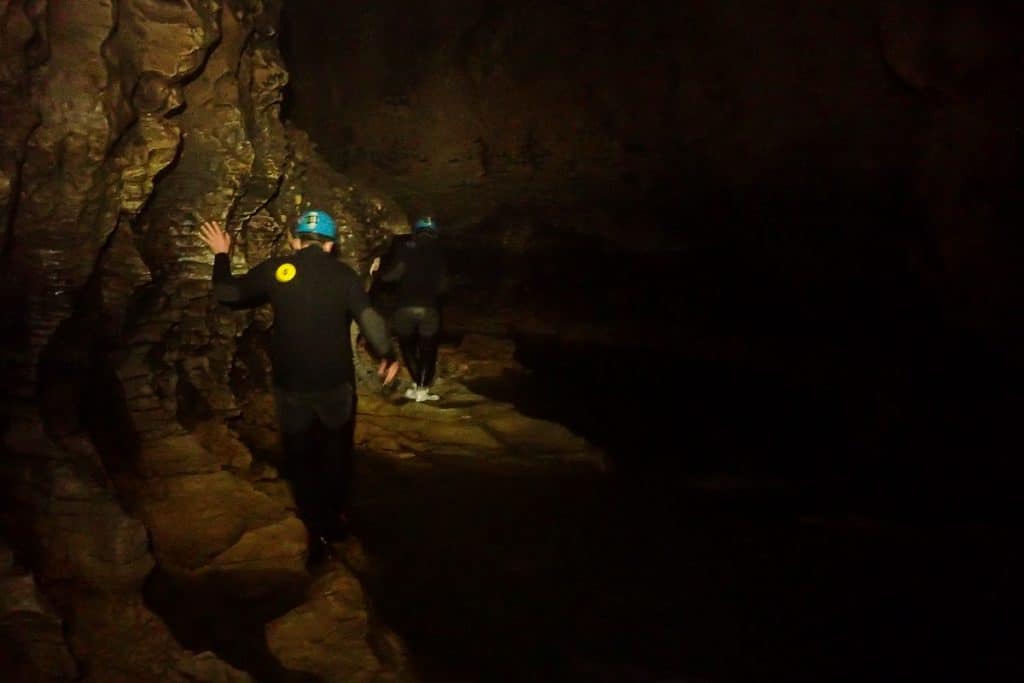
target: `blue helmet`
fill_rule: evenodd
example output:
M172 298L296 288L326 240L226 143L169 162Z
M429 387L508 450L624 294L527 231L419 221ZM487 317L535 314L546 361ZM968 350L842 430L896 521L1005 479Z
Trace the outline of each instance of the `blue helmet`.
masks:
M330 241L336 240L338 235L336 224L329 214L325 212L317 210L308 211L301 215L297 222L294 232L296 237L309 236L318 237Z
M416 233L424 231L429 231L436 232L438 228L432 217L426 216L428 217L422 217L416 220L413 226L413 232Z

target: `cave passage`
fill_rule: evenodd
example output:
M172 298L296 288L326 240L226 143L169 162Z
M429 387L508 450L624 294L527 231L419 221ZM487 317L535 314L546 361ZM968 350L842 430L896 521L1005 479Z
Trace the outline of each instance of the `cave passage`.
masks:
M631 681L1011 679L1023 672L1011 642L1022 593L1011 582L1023 559L1012 542L1020 465L1014 456L1021 388L1018 267L1005 257L1023 253L1010 225L1019 218L1020 141L1007 132L1021 112L1020 94L998 94L1021 60L998 21L1019 27L1020 13L950 4L943 9L897 8L895 3L681 3L513 5L466 0L451 6L387 2L350 14L331 47L314 47L300 37L335 16L310 2L286 10L285 54L293 75L287 112L336 166L389 191L410 215L435 214L449 252L454 281L443 315L447 346L456 357L463 339L481 336L514 344L516 367L482 377L451 370L469 389L531 417L563 424L605 451L613 470L599 477L552 465L520 469L423 452L398 464L367 459L360 489L360 532L380 567L366 581L385 621L406 637L416 666L430 680L584 680Z
M1024 178L1024 3L909 0L628 0L377 0L371 3L277 0L215 2L7 0L0 12L0 664L9 680L276 683L511 681L722 683L729 681L1024 681L1020 427L1024 393L1024 240L1021 189ZM352 370L334 342L300 355L316 379L358 392L352 534L311 562L311 540L285 476L273 377L286 319L266 306L243 310L219 304L210 276L214 261L239 273L290 253L292 231L311 210L327 212L336 226L333 272L365 285L380 312L393 314L396 291L374 286L371 263L428 216L448 259L435 385L381 387L377 360L355 338ZM272 280L308 305L332 294L292 264ZM203 243L202 222L219 221L230 236ZM296 336L323 342L324 327Z
M674 352L653 340L645 346L562 340L556 335L514 337L519 370L466 382L471 389L496 400L512 402L525 415L561 422L606 450L615 471L599 477L556 467L512 468L430 456L398 464L370 460L361 474L360 532L380 567L367 584L386 621L406 637L417 665L430 680L596 680L651 681L952 679L994 678L1021 671L1012 636L1023 595L1012 578L1024 562L1016 543L1015 478L1001 478L1019 469L1004 456L1017 424L1011 407L1020 403L1019 373L969 337L961 338L935 318L920 315L899 329L928 344L893 347L853 330L814 359L802 354L805 331L793 325L747 354L708 359L695 342Z

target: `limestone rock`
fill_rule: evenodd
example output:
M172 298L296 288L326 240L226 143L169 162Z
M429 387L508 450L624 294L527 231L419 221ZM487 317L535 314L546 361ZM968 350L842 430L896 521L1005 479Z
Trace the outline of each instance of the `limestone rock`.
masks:
M434 388L441 397L441 401L418 403L402 398L400 389L384 397L377 388L366 387L360 395L359 412L356 427L356 443L374 453L404 460L418 453L480 458L513 458L524 464L553 460L588 465L605 471L610 464L602 452L561 425L525 416L511 404L490 400L470 390L464 382L526 371L515 361L515 345L512 341L496 339L483 335L467 335L458 347L444 348L439 355L442 370Z
M276 408L273 395L266 391L251 394L242 409L242 420L239 426L239 433L252 448L265 453L280 450L280 439L278 431Z
M251 452L222 421L208 421L197 426L193 432L200 445L208 452L212 454L218 463L222 466L235 471L245 471L249 469L253 461Z
M153 441L145 444L138 460L139 474L146 478L159 478L219 472L222 465L213 454L202 446L195 436L189 434Z
M184 681L195 681L201 683L250 683L254 680L251 676L232 667L218 658L212 652L205 652L185 657L178 663L177 672Z
M407 222L391 200L360 188L324 163L305 136L281 123L280 108L287 76L277 43L279 1L174 3L151 0L97 3L12 0L0 12L0 294L5 312L0 350L5 396L0 492L16 512L9 517L43 586L60 586L52 615L37 608L32 617L51 630L37 641L48 646L62 617L69 626L74 654L89 681L249 681L211 655L184 653L156 616L141 606L140 587L156 562L178 581L208 581L239 598L305 581L305 528L294 515L287 487L223 423L246 409L269 452L277 446L269 394L265 350L253 342L272 322L268 311L237 312L215 304L209 295L212 256L195 235L200 219L221 219L235 238L234 268L240 271L281 249L289 226L311 201L335 214L346 240L345 260L364 268L370 250ZM30 605L30 580L2 578L11 604ZM53 667L68 661L53 654Z
M210 578L223 582L226 590L248 595L255 591L272 591L277 583L301 580L305 572L306 534L304 525L278 502L239 476L221 468L216 456L202 447L195 437L188 435L145 444L138 465L144 479L121 485L131 496L133 506L152 534L154 554L164 571L184 579Z
M207 655L197 658L181 649L158 618L142 606L139 591L143 579L153 567L145 529L139 521L127 515L110 492L108 481L85 467L88 454L82 443L66 442L61 447L46 438L38 425L21 425L7 434L5 465L23 477L18 482L7 481L7 490L15 494L20 508L34 519L31 531L39 571L49 584L59 586L60 608L67 616L67 630L71 633L70 654L64 641L64 620L41 594L31 576L14 572L9 550L0 554L4 570L0 582L0 629L20 644L22 655L50 680L123 681L246 681L250 678ZM85 678L77 678L75 661L84 662Z
M176 643L165 625L136 598L126 597L119 600L84 597L77 600L75 607L76 618L72 626L71 643L76 657L89 663L89 669L83 680L92 683L144 683L200 681L208 683L247 683L253 680L249 675L230 666L209 653L194 654L183 649Z
M19 423L8 431L6 441L7 454L0 466L0 479L23 515L30 519L30 531L39 574L47 580L72 580L96 590L107 591L137 588L154 564L148 551L146 531L141 522L127 515L109 487L109 483L102 474L71 452L62 449L45 435L39 423Z
M17 655L24 680L74 680L78 675L78 668L65 641L63 620L40 592L33 576L19 570L14 565L12 552L4 542L0 539L0 642L6 642ZM6 676L11 676L12 672L8 671ZM0 650L6 649L0 644Z
M383 666L368 643L371 629L368 610L362 590L357 580L345 569L339 568L319 578L311 587L307 602L268 624L266 628L267 640L271 652L286 669L312 674L329 683L396 680L396 674Z
M586 445L584 439L575 435L563 426L553 423L526 417L517 412L509 411L502 415L488 416L484 423L488 429L497 434L499 438L515 444L519 448L532 452L568 452L585 450Z

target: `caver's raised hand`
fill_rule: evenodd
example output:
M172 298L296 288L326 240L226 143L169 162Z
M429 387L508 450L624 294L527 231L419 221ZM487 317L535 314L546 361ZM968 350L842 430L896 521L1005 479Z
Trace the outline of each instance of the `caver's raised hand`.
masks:
M231 244L231 238L222 228L218 221L206 221L201 225L200 232L200 237L215 254L228 254Z

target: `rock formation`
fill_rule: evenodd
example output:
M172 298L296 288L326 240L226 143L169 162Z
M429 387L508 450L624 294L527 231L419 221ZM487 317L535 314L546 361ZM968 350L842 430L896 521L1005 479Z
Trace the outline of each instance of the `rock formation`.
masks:
M242 598L305 583L305 528L294 515L293 502L271 467L254 463L247 447L223 425L266 389L267 357L254 342L269 324L267 311L235 313L216 306L208 294L212 256L195 234L201 219L221 220L236 239L235 267L240 270L275 252L297 214L315 205L334 214L343 234L343 259L361 269L369 252L406 220L387 198L362 190L326 166L304 135L282 124L279 107L288 77L277 47L279 1L232 0L83 2L11 0L0 5L0 204L3 283L3 371L6 393L3 450L0 462L6 535L36 577L4 564L1 617L8 651L40 680L221 681L252 680L209 653L194 655L184 650L141 598L142 583L155 566L179 586L217 589ZM362 671L385 671L364 646Z
M281 0L3 0L0 5L0 372L4 386L0 457L0 668L29 681L246 681L255 676L219 653L191 651L142 595L154 575L176 590L253 602L270 593L306 596L270 619L263 642L281 669L330 680L391 679L403 673L367 641L379 639L359 582L342 566L312 583L304 567L306 534L271 458L277 447L265 344L271 320L267 309L235 313L210 298L211 255L195 234L201 220L222 220L234 238L237 271L283 249L288 227L308 207L327 209L341 226L343 259L363 273L372 254L408 222L391 195L415 211L437 209L452 228L479 226L461 245L501 254L502 264L478 261L512 296L539 297L522 283L560 281L578 319L555 316L578 336L606 341L607 327L592 323L594 299L649 319L664 313L626 296L651 262L629 271L626 257L728 246L723 262L810 282L824 271L876 267L864 254L908 262L953 319L1004 340L1017 318L1020 207L1009 202L1020 176L1022 98L1017 10L955 2L794 2L790 12L733 2L623 3L380 2L347 8L340 24L335 3L296 0L283 24ZM522 453L601 464L600 456L576 435L485 400L453 381L447 409L428 411L367 396L358 440L371 450L400 459L430 443L441 455L497 457ZM551 322L496 302L484 286L475 292L483 319L470 308L448 319L457 328L496 333L552 331ZM455 361L499 372L512 351L471 336ZM843 213L840 229L786 225L786 201L819 202L814 217ZM877 209L922 218L912 230L887 231L860 220ZM284 42L297 75L289 114L316 138L281 119L289 75L280 52ZM599 280L568 274L565 263L589 259ZM763 230L751 212L763 203L783 219ZM307 633L328 628L331 637L310 648ZM665 219L665 206L697 221ZM708 353L729 353L728 345L713 339ZM371 190L336 169L381 186Z

